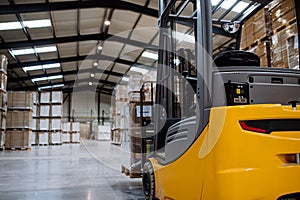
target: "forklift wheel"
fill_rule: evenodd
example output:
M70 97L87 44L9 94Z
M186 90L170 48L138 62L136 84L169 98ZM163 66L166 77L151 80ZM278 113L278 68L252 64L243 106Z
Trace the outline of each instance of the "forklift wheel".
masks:
M143 190L144 196L146 200L155 200L155 182L154 171L152 165L150 161L147 161L144 165L142 181L143 183Z

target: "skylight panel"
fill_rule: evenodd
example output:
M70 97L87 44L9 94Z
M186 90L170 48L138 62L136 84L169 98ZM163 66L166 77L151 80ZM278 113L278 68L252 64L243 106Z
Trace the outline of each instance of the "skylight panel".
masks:
M44 70L45 69L58 68L61 66L60 63L52 63L54 64L49 64L43 65Z
M48 77L40 77L42 78L36 78L30 80L33 82L35 82L48 80Z
M32 48L22 49L14 49L10 52L17 56L19 55L23 55L34 54L35 52L40 53L55 52L57 51L57 47L55 46L49 46L45 47L39 47L35 48L35 50Z
M226 0L221 4L221 8L226 9L226 10L230 8L237 0Z
M32 71L37 70L50 69L55 68L59 68L61 66L60 63L53 63L53 64L37 65L33 66L23 67L24 72Z
M149 58L155 60L159 59L158 58L158 54L144 51L142 54L143 57Z
M55 75L57 76L52 76L46 77L48 76L37 78L31 79L32 82L36 82L40 81L51 80L63 78L63 75Z
M38 20L24 21L23 23L26 27L31 28L38 28L47 27L51 27L51 23L50 19L41 19L43 20Z
M24 72L38 70L42 70L43 68L43 66L41 65L37 65L35 66L23 67Z
M17 56L19 55L23 55L34 54L34 49L30 48L28 49L23 49L15 50L11 50L12 53Z
M40 87L38 88L39 90L46 89L57 88L66 86L63 84L58 84L56 85L52 85Z
M38 28L47 27L51 27L51 20L49 19L40 19L42 20L37 20L23 21L24 26L28 28ZM0 30L13 30L22 29L22 26L20 22L2 22L4 23L0 23Z
M211 0L211 2L212 6L216 6L221 0Z
M234 12L240 13L242 11L250 4L242 1L241 1L231 10Z
M57 51L57 50L56 46L49 46L47 47L41 47L35 48L37 53L42 53L53 52Z

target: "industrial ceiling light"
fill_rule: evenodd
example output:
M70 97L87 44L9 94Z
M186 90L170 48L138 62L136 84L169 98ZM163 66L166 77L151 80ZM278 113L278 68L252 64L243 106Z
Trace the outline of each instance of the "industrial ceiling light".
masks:
M36 82L40 81L51 80L63 78L63 75L59 75L55 76L51 76L47 77L48 76L37 78L31 79L32 82Z
M108 26L112 23L108 20L105 20L104 24Z
M28 28L38 28L47 27L51 27L51 23L50 19L43 19L41 20L35 20L27 21L23 21L23 24ZM13 30L22 29L22 26L20 22L3 22L5 23L0 23L0 30Z
M54 68L59 68L61 66L60 63L54 63L52 64L39 65L33 66L24 67L22 68L24 72L32 71L37 70L49 69Z
M52 85L40 87L38 89L40 90L45 89L56 88L60 87L64 87L64 84L59 84L55 85Z
M29 49L25 49L11 50L11 54L12 53L17 56L19 55L23 55L34 54L34 49L30 48Z
M100 44L97 48L98 51L101 51L103 48Z
M92 73L91 72L90 77L94 78L96 76L94 75L96 74Z
M94 84L92 82L88 82L88 85L91 86Z
M35 82L48 80L48 77L40 77L42 78L36 78L30 80L33 82Z
M158 58L158 54L144 51L142 54L143 57L149 58L155 60L159 59Z
M25 73L28 71L41 70L43 69L43 66L41 65L38 65L34 66L24 67L22 68Z
M57 51L57 47L55 46L49 46L45 47L41 47L35 48L36 52L38 53L42 53L53 52Z
M44 69L58 68L61 66L60 63L52 63L54 64L50 64L42 65Z
M11 50L11 53L17 56L22 55L34 54L35 52L36 51L38 53L44 53L53 52L57 51L57 50L56 46L48 46L46 47L39 47L35 48L35 51L34 50L33 48L21 49L15 49Z
M94 62L93 65L95 67L99 66L98 65L98 62Z
M58 75L56 76L50 76L49 75L48 80L58 79L63 78L63 75Z

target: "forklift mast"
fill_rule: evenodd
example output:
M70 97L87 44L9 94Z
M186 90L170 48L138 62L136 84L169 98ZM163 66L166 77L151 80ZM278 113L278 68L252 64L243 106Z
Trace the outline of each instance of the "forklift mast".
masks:
M226 96L219 86L225 84L221 81L226 79L226 72L220 74L216 72L222 70L215 67L218 58L213 53L213 38L216 34L231 38L236 41L227 49L239 49L242 24L273 0L257 0L249 1L249 5L242 10L229 20L226 17L230 12L241 0L234 1L230 8L216 19L212 19L221 7L225 0L220 0L213 7L210 0L159 0L159 14L158 23L160 30L158 56L157 79L157 86L155 103L160 106L155 106L154 113L154 128L156 135L154 139L155 143L154 149L157 150L164 147L166 138L166 133L169 127L178 122L191 117L190 110L194 108L197 126L197 133L201 133L208 123L210 110L212 107L224 105L224 99L218 99L217 96L221 94ZM256 59L255 55L247 53L231 51L233 53L219 56L219 62L232 59L236 56L248 58L248 66L253 66L250 59ZM179 45L180 41L179 36L184 37L193 37L194 44L187 47ZM299 13L300 2L295 0L295 5L297 17L297 22L299 22ZM180 25L188 26L189 30L180 35ZM182 97L178 96L177 88L181 88ZM247 65L244 60L243 63L236 63L234 66ZM250 10L246 17L242 14L248 10ZM189 90L187 85L193 88L193 90ZM298 26L298 33L300 33L300 26ZM227 63L230 67L234 63ZM224 25L230 27L226 30ZM249 74L242 77L245 79ZM194 106L192 100L194 95ZM231 69L233 74L235 69ZM191 73L194 69L194 74ZM267 71L272 73L272 70ZM222 77L217 78L218 75ZM256 93L262 93L261 91Z

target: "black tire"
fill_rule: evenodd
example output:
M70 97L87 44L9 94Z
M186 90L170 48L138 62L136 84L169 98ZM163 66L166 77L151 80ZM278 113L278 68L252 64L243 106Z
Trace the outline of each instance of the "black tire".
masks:
M155 181L154 170L152 165L150 161L148 161L144 164L143 173L142 181L143 185L143 193L146 200L156 200L155 195Z

